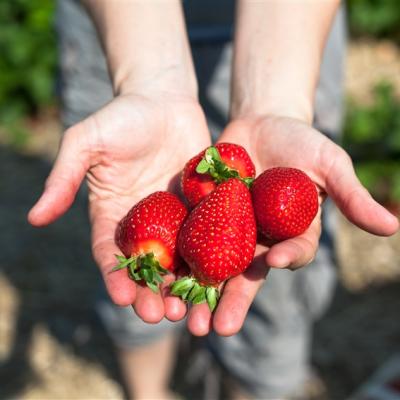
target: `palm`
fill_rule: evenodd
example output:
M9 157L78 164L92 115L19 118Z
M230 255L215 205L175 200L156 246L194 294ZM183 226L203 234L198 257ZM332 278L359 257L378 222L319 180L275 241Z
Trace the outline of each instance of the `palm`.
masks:
M309 175L313 181L317 184L320 204L322 204L329 186L328 172L334 164L335 160L340 159L341 166L349 161L343 150L336 145L325 136L301 122L290 118L266 118L262 120L245 120L235 121L227 127L220 140L239 143L247 149L255 165L258 174L269 168L278 166L299 168ZM270 266L296 268L304 265L312 260L317 249L319 236L321 228L320 210L309 229L302 235L294 239L283 242L273 247L267 257L267 261Z
M167 189L171 180L181 169L187 159L209 143L207 131L201 110L196 104L181 100L165 102L156 102L133 96L119 97L102 110L92 116L86 123L90 142L96 145L98 161L90 170L88 176L89 187L92 194L93 200L100 201L112 197L118 202L131 202L155 190Z
M221 136L220 141L238 143L247 149L256 166L257 174L269 168L277 166L296 167L307 173L317 185L321 204L326 194L331 197L346 217L360 228L378 235L391 235L398 229L398 220L374 201L355 176L351 161L345 152L322 134L299 121L288 118L269 118L237 120L229 124ZM298 237L281 242L269 248L258 245L254 262L245 273L228 281L225 287L218 307L213 318L207 308L202 305L191 308L188 320L189 329L196 335L206 334L213 327L220 335L232 335L241 328L248 310L270 267L295 269L309 263L313 258L317 250L321 225L319 212L307 231Z
M209 136L201 109L195 102L184 99L152 100L133 95L117 98L101 110L66 132L57 161L47 183L47 190L31 216L31 221L37 225L49 223L67 210L73 201L77 189L85 173L88 181L93 254L105 281L109 294L115 303L121 305L135 304L136 311L144 319L150 322L155 322L163 317L166 311L161 297L153 294L150 290L137 285L127 277L126 271L110 272L115 263L114 254L120 253L114 242L114 233L118 222L134 204L147 195L158 190L174 189L175 179L188 159L209 145ZM50 203L50 207L44 207L43 202Z

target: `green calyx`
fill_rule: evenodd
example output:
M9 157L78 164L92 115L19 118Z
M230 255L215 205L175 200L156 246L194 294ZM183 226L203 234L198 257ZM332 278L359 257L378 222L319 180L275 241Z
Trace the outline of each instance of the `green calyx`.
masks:
M244 183L250 188L250 187L254 180L254 178L248 177L242 178L237 170L233 169L229 167L223 162L221 157L217 148L212 146L205 151L205 155L199 163L196 168L196 172L200 174L207 174L211 176L216 183L221 183L231 178L236 178L240 180Z
M179 297L183 300L190 303L195 304L207 303L211 311L214 311L218 303L219 297L219 292L217 288L210 286L206 286L202 285L193 277L184 277L172 283L170 287L171 293L172 294Z
M149 288L155 293L159 293L159 285L164 282L162 275L169 273L169 271L163 268L155 257L153 253L150 253L128 258L119 255L115 255L119 263L119 264L111 270L115 271L127 268L129 276L132 280L139 281L144 281Z

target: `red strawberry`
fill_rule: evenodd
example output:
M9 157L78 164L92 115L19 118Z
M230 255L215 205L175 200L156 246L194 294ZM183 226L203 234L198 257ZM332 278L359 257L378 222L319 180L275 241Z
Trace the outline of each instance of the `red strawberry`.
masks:
M255 169L254 165L245 149L240 145L229 143L220 143L213 147L209 147L190 160L185 166L181 180L182 190L191 207L195 206L205 197L214 190L217 185L222 182L234 177L247 178L255 178Z
M256 227L250 192L246 185L238 179L232 178L222 183L195 208L182 226L178 240L178 246L180 253L189 266L192 276L183 278L175 282L171 287L171 292L195 304L207 301L212 311L216 307L218 292L217 286L224 281L241 273L248 267L254 256L256 241Z
M291 238L299 235L307 229L313 220L318 210L318 197L316 186L313 182L305 173L298 169L292 168L277 167L269 169L265 171L255 179L251 189L254 209L255 214L259 231L268 238L274 240L279 241Z
M179 265L179 256L176 248L178 232L187 215L187 211L183 203L172 193L159 191L152 194L138 202L118 224L114 240L126 257L116 256L120 263L113 270L128 268L130 277L134 280L144 280L153 291L157 291L158 284L163 281L161 274L174 270Z

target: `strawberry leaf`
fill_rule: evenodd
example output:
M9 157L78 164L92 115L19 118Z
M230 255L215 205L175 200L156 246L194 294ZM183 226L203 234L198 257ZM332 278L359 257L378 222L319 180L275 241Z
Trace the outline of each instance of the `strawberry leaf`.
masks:
M145 281L148 287L157 293L159 285L164 282L162 275L169 273L169 271L162 267L153 253L148 253L136 257L134 256L127 258L117 255L115 256L120 263L111 270L116 271L124 268L128 268L128 275L132 280L139 281Z
M239 172L236 170L227 166L225 162L224 163L222 159L217 148L212 146L205 151L204 156L197 166L195 171L200 174L207 174L211 176L215 182L219 184L231 178L235 178L239 179L249 187L250 187L254 179L250 177L241 178Z
M210 164L209 163L206 159L202 159L199 163L196 168L196 172L200 174L204 174L208 172L210 168Z
M123 256L115 255L115 256L119 262L119 264L112 268L111 272L123 269L127 267L133 262L135 262L135 258L133 257L127 258Z
M139 272L134 272L136 271L129 270L129 275L132 280L138 281L142 280L141 276Z
M163 283L164 281L164 280L159 273L154 273L154 281L156 281L158 283Z
M190 277L184 277L172 283L170 287L171 290L171 294L181 297L185 300L193 287L195 283L194 279Z
M213 287L207 287L207 288L205 292L205 296L209 307L211 311L212 312L213 312L217 305L219 298L219 294L218 289L217 289Z
M213 146L211 146L206 150L205 155L206 160L212 163L216 162L217 161L222 162L222 161L221 157L217 148Z
M192 289L191 290L187 298L189 300L187 301L193 302L193 299L200 295L203 290L202 286L197 282L195 282Z
M246 178L241 178L242 182L245 183L248 188L252 188L251 187L255 179L251 177L244 177Z
M201 304L206 302L206 289L204 286L201 291L191 300L192 304Z
M152 268L141 268L141 270L140 270L142 278L147 282L145 283L153 282L154 275L152 270L150 269Z
M157 285L151 282L147 282L146 280L146 284L154 293L158 294L156 293L159 293L159 289Z
M170 272L166 269L165 269L159 264L158 263L157 270L158 272L162 274L169 274Z
M211 311L215 309L217 305L219 297L218 289L209 286L205 286L199 283L195 278L191 277L184 277L171 284L170 288L171 294L180 297L182 300L187 301L193 304L199 304L207 302Z

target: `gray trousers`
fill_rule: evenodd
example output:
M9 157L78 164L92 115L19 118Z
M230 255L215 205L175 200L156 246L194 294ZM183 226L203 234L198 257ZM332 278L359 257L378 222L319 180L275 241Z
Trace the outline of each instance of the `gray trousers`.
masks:
M225 338L212 334L206 339L215 358L233 378L237 381L251 394L260 399L273 399L295 391L306 378L309 371L309 359L312 324L321 314L330 302L335 281L331 235L333 216L326 209L323 216L325 227L315 261L310 265L296 272L281 270L272 270L250 309L242 330L233 337ZM86 117L112 99L112 91L104 57L93 24L76 0L59 0L57 18L60 49L60 82L62 105L62 116L65 126L69 126ZM191 45L200 89L200 101L207 116L211 132L215 140L227 120L229 97L230 63L232 50L229 43L216 42L207 44L203 42ZM316 99L315 126L330 137L339 134L342 116L342 89L345 42L345 30L343 9L337 16L326 47ZM130 307L122 308L115 306L104 296L98 303L98 308L105 324L116 345L120 347L133 348L158 339L168 331L183 326L164 321L156 325L147 325L134 315Z

